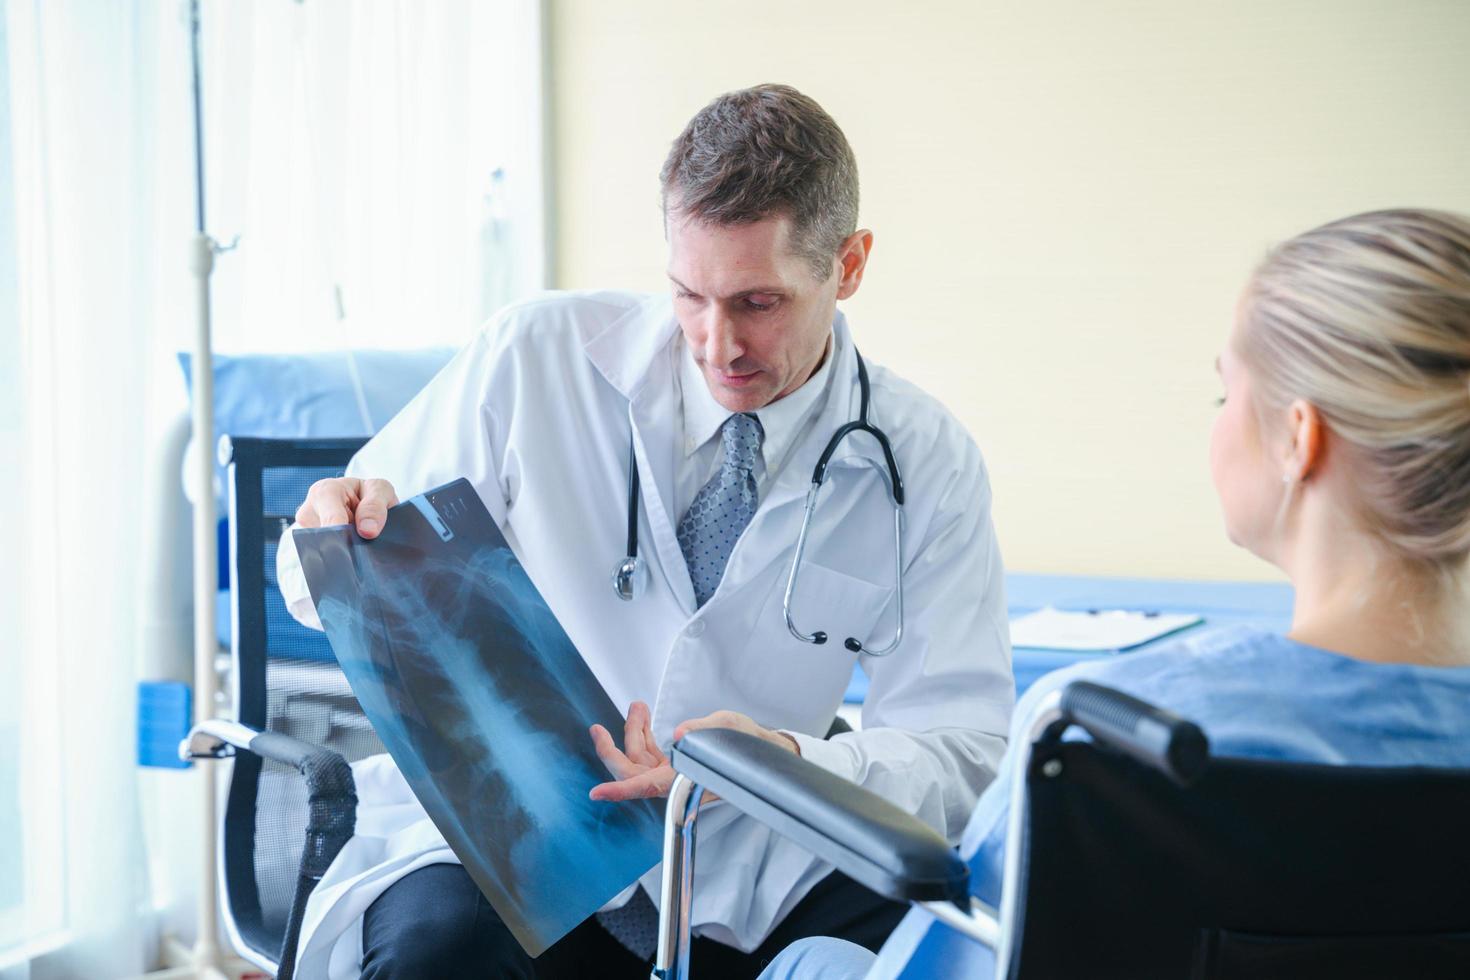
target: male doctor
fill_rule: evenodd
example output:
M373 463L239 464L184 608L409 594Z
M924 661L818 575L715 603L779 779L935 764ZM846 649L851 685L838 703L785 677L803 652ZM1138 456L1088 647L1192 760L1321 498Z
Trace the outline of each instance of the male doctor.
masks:
M860 414L859 356L838 303L860 287L874 236L859 227L856 161L840 128L815 101L786 86L765 85L719 97L697 114L674 143L661 173L672 297L612 292L548 294L504 310L351 463L344 478L317 482L296 517L302 527L353 523L365 539L378 535L394 502L462 476L469 478L594 674L628 719L621 743L599 726L589 733L612 778L588 791L607 803L665 794L674 776L665 757L672 742L691 729L728 726L752 733L879 793L956 841L1000 758L1014 697L1001 563L990 519L990 492L980 452L958 422L928 395L870 362L871 420L888 434L906 483L902 640L886 657L798 641L783 621L782 600L815 464L835 432ZM523 954L401 783L378 773L358 773L365 813L376 790L402 816L376 845L351 843L318 890L300 960L303 969L374 977L545 976L647 977L656 926L657 869L534 961ZM841 936L875 950L904 913L752 821L716 805L702 818L693 915L700 977L752 977L782 947L806 935ZM898 628L889 476L876 440L859 433L842 440L832 458L813 519L791 614L797 626L881 649ZM613 573L626 553L631 457L640 481L636 520L646 579L631 602L614 592ZM871 679L860 731L824 739L857 661ZM316 622L293 548L282 547L279 579L296 616Z

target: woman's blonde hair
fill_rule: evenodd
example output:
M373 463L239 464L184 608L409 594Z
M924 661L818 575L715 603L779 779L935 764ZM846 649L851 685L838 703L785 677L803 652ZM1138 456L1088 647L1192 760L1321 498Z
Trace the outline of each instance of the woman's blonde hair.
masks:
M1404 559L1441 567L1458 566L1470 555L1470 220L1447 212L1405 209L1371 212L1336 221L1297 236L1271 252L1254 274L1243 301L1239 354L1249 365L1261 408L1283 408L1298 397L1314 404L1351 457L1364 525Z

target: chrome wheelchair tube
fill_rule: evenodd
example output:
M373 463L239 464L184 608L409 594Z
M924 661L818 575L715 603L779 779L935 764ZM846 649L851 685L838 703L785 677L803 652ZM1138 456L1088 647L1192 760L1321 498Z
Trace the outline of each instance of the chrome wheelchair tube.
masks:
M1016 940L1017 916L1020 900L1020 874L1027 799L1026 789L1027 775L1035 744L1063 715L1061 707L1061 691L1051 691L1040 700L1030 719L1024 738L1012 746L1015 752L1011 779L999 921L1000 929L999 940L995 947L997 979L1010 976L1012 949Z
M651 980L689 980L690 913L695 839L695 823L702 794L700 786L684 774L678 774L670 788L666 806L663 859L661 877L659 932Z
M999 945L1001 931L996 910L978 899L971 897L971 912L967 914L950 902L919 902L914 904L924 909L938 920L964 935L993 949Z

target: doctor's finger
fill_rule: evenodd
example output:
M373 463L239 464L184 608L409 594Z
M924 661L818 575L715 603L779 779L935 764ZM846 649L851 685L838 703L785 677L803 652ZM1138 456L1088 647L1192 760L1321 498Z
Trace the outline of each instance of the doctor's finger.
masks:
M675 776L672 768L666 766L651 770L630 778L599 784L590 791L589 795L592 800L615 802L666 796Z
M356 517L357 529L362 537L370 539L375 537L380 533L386 522L388 509L399 502L391 483L382 479L367 479L362 481L361 498L356 509Z
M700 718L688 720L680 724L673 733L676 741L692 731L716 728L731 729L757 735L763 735L766 730L746 716L733 711L721 710Z
M306 499L296 513L296 524L305 527L324 527L351 523L353 507L357 499L358 481L348 478L332 478L318 481L311 486Z
M630 707L625 729L624 751L628 758L643 765L656 766L666 761L657 747L651 732L651 713L645 702L635 701Z
M607 729L600 725L593 725L590 729L595 751L609 773L617 780L623 780L635 776L644 771L645 767L637 765L618 749Z

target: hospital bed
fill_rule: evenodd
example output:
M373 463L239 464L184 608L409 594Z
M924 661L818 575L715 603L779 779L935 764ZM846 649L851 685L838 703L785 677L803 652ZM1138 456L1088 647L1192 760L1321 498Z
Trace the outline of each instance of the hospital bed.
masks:
M968 866L933 829L875 795L769 743L731 730L694 731L673 747L677 777L668 802L656 979L683 980L699 971L689 960L689 909L699 801L706 790L822 857L837 869L890 899L922 905L943 928L993 951L996 978L1195 978L1201 980L1444 978L1470 976L1470 771L1367 768L1212 758L1203 732L1192 723L1114 690L1078 681L1042 699L1015 767L1001 908L991 908L970 896ZM942 961L911 961L905 976L955 978ZM1092 740L1062 738L1075 725Z

